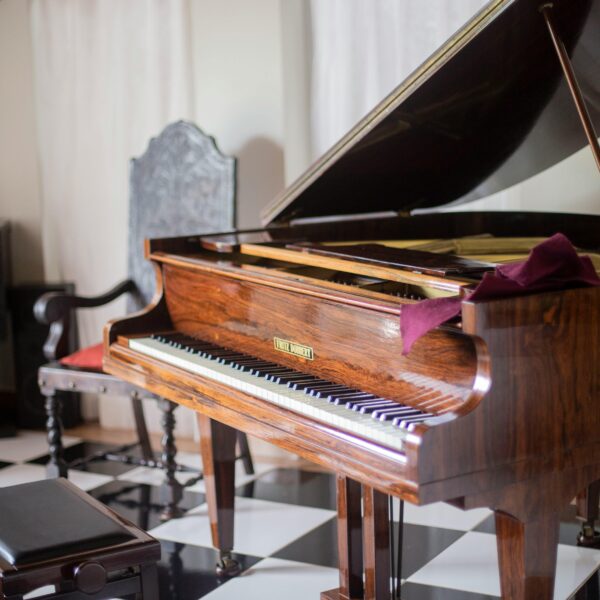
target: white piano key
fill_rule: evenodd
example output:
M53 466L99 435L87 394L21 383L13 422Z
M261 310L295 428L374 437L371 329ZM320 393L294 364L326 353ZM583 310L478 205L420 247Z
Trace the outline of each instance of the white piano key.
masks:
M347 431L397 450L403 450L403 441L409 432L385 422L378 421L370 416L349 410L344 406L327 402L326 398L311 397L302 390L293 390L284 384L278 384L237 369L232 366L220 364L213 360L188 352L185 347L176 347L148 337L129 340L129 348L190 372L239 390L295 412Z

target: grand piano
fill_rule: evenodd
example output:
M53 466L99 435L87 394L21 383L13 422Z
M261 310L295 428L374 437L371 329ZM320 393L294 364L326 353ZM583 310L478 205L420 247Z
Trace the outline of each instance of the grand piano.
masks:
M560 231L600 269L600 216L569 213L571 198L564 197L565 213L438 211L441 206L485 197L543 172L587 145L600 168L600 152L594 126L600 119L600 0L494 0L481 11L263 212L264 229L146 241L146 254L155 267L157 291L153 301L143 312L107 324L104 335L106 371L198 411L214 545L221 551L220 571L234 574L233 542L235 430L239 429L291 451L337 473L339 522L340 588L322 593L322 600L390 598L389 530L384 519L389 495L420 505L443 500L463 509L488 506L495 511L502 595L513 600L545 600L553 597L560 511L576 496L588 522L595 517L600 464L600 288L578 286L476 302L468 294L492 266L524 258L538 242ZM402 308L427 298L461 297L460 316L426 333L405 355L401 332Z

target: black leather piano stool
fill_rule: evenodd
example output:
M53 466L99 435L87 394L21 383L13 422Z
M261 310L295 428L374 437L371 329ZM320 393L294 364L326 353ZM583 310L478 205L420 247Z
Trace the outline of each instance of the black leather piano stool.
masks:
M0 489L0 600L22 600L24 595L43 586L54 585L54 591L38 596L37 600L57 599L64 600L105 600L117 597L150 600L159 600L156 563L160 558L160 546L159 542L80 490L68 481L60 478L12 486Z

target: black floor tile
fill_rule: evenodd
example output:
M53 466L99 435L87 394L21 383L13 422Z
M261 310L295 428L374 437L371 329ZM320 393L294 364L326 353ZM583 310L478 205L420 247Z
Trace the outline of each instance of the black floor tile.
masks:
M274 554L273 557L283 559L319 565L329 567L337 568L338 564L337 536L336 517L311 531Z
M460 531L409 524L404 524L403 531L402 560L402 578L406 579L424 566L448 547L464 535L464 532ZM398 524L395 523L394 539L397 540L398 528Z
M401 600L497 600L497 597L472 593L444 588L434 587L410 583L405 583L401 588Z
M84 441L69 447L64 450L64 457L67 462L75 461L87 456L100 452L112 451L117 447L116 445ZM133 469L137 466L114 461L97 460L75 468L82 471L104 474L116 477ZM49 455L46 454L28 462L35 464L41 464L45 465L49 459ZM127 452L128 455L139 457L141 456L139 448L135 448Z
M218 554L215 550L208 548L186 545L161 540L162 556L159 566L159 587L161 600L197 600L205 596L228 580L219 578L216 574L215 567L218 560ZM234 553L234 557L240 564L243 572L261 560L260 558Z
M287 468L270 471L256 480L236 489L236 495L240 496L310 507L336 510L336 486L334 476L326 473L320 473Z
M161 524L160 515L166 502L165 491L161 487L124 481L113 481L93 489L89 493L94 497L101 501L113 510L145 530L149 530ZM205 500L204 495L186 490L179 505L184 510L188 510L202 504Z
M577 592L573 597L573 600L598 600L600 597L600 571L598 571L592 575Z

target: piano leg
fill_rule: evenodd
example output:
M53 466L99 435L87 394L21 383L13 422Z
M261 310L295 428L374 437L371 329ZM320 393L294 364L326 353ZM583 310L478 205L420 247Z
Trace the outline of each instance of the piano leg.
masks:
M239 565L232 556L234 531L234 508L236 445L237 430L213 420L206 416L199 414L198 418L201 440L201 452L203 464L203 469L213 545L220 552L220 557L217 567L217 574L221 576L230 577L238 575L240 571Z
M590 485L582 492L577 495L577 518L582 521L582 528L578 538L578 545L590 547L600 548L600 534L595 528L595 524L600 517L600 512L599 508L600 500L600 481L596 481Z
M340 585L339 589L321 593L321 600L359 600L363 598L363 571L362 548L361 484L342 475L337 475L338 543L339 567Z
M549 600L553 598L559 527L559 514L550 514L531 521L524 522L506 513L496 511L495 516L497 541L501 582L502 598L514 600Z
M363 486L363 535L365 586L365 600L386 600L390 598L390 539L389 504L388 496L368 486Z
M390 600L390 536L388 496L368 486L364 486L349 478L338 475L337 482L338 514L338 543L340 582L340 588L321 593L321 600ZM361 513L361 495L362 497L362 516Z

